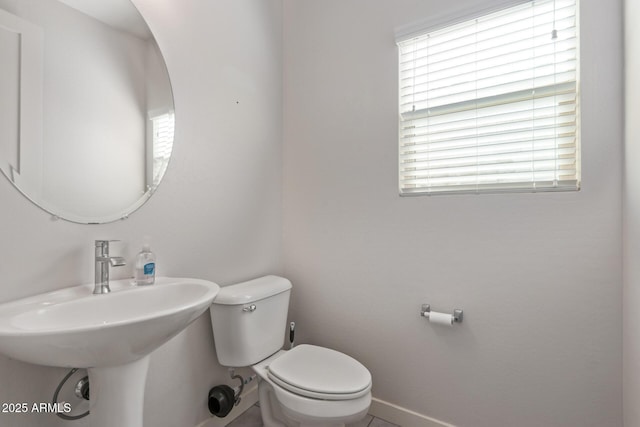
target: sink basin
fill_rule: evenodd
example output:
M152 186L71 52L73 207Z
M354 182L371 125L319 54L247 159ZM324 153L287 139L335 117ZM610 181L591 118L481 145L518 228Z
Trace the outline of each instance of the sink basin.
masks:
M144 389L150 353L176 335L207 310L219 290L218 284L204 280L160 277L153 286L134 286L127 280L110 281L111 294L93 295L93 284L72 287L6 303L0 305L0 353L19 360L36 364L61 367L87 368L90 385L90 425L102 427L122 426L143 427Z
M21 361L50 366L84 368L121 365L132 362L150 353L181 331L204 312L209 306L220 288L215 283L196 279L163 278L156 279L156 284L149 286L134 286L129 280L111 281L110 285L112 292L108 294L92 295L93 285L77 286L18 300L0 305L0 352Z

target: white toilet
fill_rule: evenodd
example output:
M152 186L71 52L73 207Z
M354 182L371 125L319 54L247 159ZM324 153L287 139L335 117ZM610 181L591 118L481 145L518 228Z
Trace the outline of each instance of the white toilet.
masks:
M282 350L285 338L289 300L292 285L289 280L276 276L266 276L257 279L221 288L211 307L211 316L217 356L221 365L229 367L252 367L259 377L258 387L261 412L265 427L342 426L359 420L367 414L371 401L371 375L365 367L352 357L331 349L310 345L299 345L290 350Z

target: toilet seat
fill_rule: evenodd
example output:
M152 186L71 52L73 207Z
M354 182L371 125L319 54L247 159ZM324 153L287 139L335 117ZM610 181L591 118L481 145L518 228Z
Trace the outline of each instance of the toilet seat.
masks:
M371 388L371 374L360 362L345 354L327 348L302 344L294 348L272 361L268 367L268 378L284 389L301 396L324 400L345 400L356 399L369 393Z

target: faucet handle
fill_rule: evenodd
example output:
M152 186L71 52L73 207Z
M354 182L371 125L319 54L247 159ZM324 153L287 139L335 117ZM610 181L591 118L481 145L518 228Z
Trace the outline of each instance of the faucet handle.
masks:
M95 253L96 257L109 257L109 243L112 242L119 242L119 240L95 240Z
M117 240L110 239L112 240L95 240L95 246L104 246L106 243L107 245L111 242L119 242L122 240Z

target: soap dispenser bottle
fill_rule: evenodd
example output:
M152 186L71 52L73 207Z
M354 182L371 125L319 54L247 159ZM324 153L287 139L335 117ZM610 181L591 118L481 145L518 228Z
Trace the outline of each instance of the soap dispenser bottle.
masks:
M154 283L155 279L155 255L151 252L149 243L145 243L142 248L141 252L137 254L135 265L135 281L136 285L150 285Z

